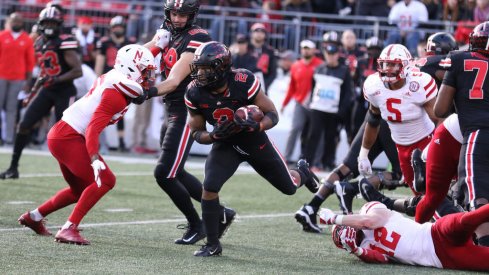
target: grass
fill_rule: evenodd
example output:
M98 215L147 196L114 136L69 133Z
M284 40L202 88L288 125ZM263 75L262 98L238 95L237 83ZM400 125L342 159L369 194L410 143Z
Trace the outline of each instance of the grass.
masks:
M17 218L28 209L32 209L66 185L61 176L24 177L31 174L48 173L59 173L57 164L52 157L25 155L21 161L21 179L0 181L0 274L151 274L223 274L245 273L250 274L384 274L462 274L466 273L400 265L368 265L334 246L328 230L321 234L312 234L303 232L293 218L293 213L305 202L310 201L311 195L305 188L293 196L284 196L256 174L237 174L223 187L221 198L228 206L234 208L242 218L237 220L222 240L224 250L222 257L196 258L191 254L202 245L181 246L172 244L184 232L175 228L183 218L166 194L157 186L152 176L152 164L125 164L113 161L108 162L117 177L117 185L85 217L82 224L95 225L84 228L82 234L93 243L89 246L78 246L54 243L53 238L38 236L28 230L18 230ZM52 232L56 232L55 227L65 223L72 206L49 215L48 222ZM157 221L157 223L140 224L96 225L103 222ZM337 198L329 198L323 206L338 209ZM4 153L0 157L0 168L8 166L10 156ZM142 176L117 176L118 172L148 172ZM107 209L130 208L131 212L108 212ZM199 169L190 171L202 179L203 171ZM276 217L262 218L256 216L277 213ZM354 208L359 209L363 201L355 200ZM24 201L25 204L12 204L11 201ZM201 206L194 204L199 211ZM407 194L407 190L398 191Z

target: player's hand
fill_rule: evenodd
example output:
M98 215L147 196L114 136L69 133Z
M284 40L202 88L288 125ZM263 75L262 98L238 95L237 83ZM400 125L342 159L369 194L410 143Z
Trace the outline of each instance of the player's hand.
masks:
M101 187L100 173L101 171L106 169L104 162L103 162L98 159L97 159L93 161L91 165L94 171L94 173L95 181L98 187Z
M145 102L148 98L148 92L147 90L143 90L143 93L137 97L136 98L132 98L131 101L131 102L135 104L140 105Z
M56 82L56 77L52 76L44 76L39 79L39 85L40 85L46 88L52 85Z
M362 159L359 158L358 161L358 170L361 176L369 176L373 173L372 172L371 164L368 158Z
M29 92L31 93L28 93L26 97L22 100L22 107L25 107L29 105L29 104L36 95L38 93L34 92Z
M324 223L325 224L330 225L334 224L335 221L337 216L332 210L325 208L321 208L320 212L319 210L320 223Z
M154 87L150 87L149 89L145 89L144 92L146 96L145 100L147 100L154 97L158 96L158 90L156 86L152 86Z
M214 140L219 140L227 138L239 132L241 128L237 127L237 126L235 122L231 120L229 120L217 125L215 125L213 130L209 133L209 136Z
M241 129L249 131L249 132L260 131L260 123L255 121L250 113L248 115L246 120L244 120L237 116L234 117L236 123Z
M171 35L169 31L164 29L158 29L156 32L155 36L153 38L154 43L155 41L155 46L162 49L165 49L168 45L170 41Z
M347 226L342 232L340 237L343 248L351 253L356 255L358 256L362 254L362 249L357 246L356 241L356 231L354 228Z

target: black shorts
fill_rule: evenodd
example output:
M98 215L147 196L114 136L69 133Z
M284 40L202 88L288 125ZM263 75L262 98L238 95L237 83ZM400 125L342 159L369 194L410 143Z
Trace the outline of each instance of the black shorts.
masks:
M381 120L379 133L375 143L369 152L368 157L371 163L384 151L392 166L392 172L400 177L402 173L401 172L398 156L396 146L391 137L391 133L388 124L383 120ZM365 129L365 120L357 133L352 143L349 151L343 162L351 171L353 175L353 177L357 177L359 175L358 168L358 157L361 147Z
M213 145L205 164L205 178L203 184L204 190L212 192L219 192L224 183L235 173L240 163L247 161L255 171L269 182L276 188L285 194L289 195L294 194L297 188L287 166L285 161L278 150L263 131L259 133L250 133L243 142L235 142L231 143L223 142L215 142Z
M62 116L64 111L68 108L70 104L74 102L75 97L76 93L76 88L72 85L68 85L63 87L57 87L56 90L50 89L41 89L39 92L28 106L24 115L20 123L20 129L30 129L38 122L48 114L54 106L55 112L56 121L60 120Z
M161 169L157 169L159 175L154 175L158 178L174 178L181 172L183 168L194 140L191 136L189 126L187 122L188 113L183 101L170 101L165 103L167 122L162 127L160 140L160 144L162 151L159 157L157 165L159 165Z
M477 207L475 200L481 198L489 199L489 129L482 129L466 134L465 133L460 154L460 158L458 170L459 182L461 185L466 187L466 192L470 209L478 208Z

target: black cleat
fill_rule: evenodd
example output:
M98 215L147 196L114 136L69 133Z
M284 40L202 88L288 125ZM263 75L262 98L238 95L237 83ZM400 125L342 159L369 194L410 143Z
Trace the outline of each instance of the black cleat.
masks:
M10 168L5 171L1 173L0 174L0 179L18 179L19 177L19 173L17 169L18 168Z
M340 181L342 182L337 182L335 185L335 190L336 196L337 196L340 203L340 207L345 215L349 214L353 214L352 209L353 198L358 194L358 190L352 186L352 184L347 181Z
M222 248L220 244L220 243L214 245L208 244L203 245L200 249L194 252L194 256L201 257L220 256L222 253Z
M419 149L415 149L412 154L411 160L411 164L413 168L414 172L414 176L413 187L416 192L420 193L424 193L426 189L426 163L422 160L421 155L422 157L422 151Z
M317 213L318 209L306 204L304 204L304 206L299 209L295 214L295 220L302 225L303 231L314 233L320 233L322 232L321 228L318 227L317 222Z
M319 190L320 182L319 178L309 169L309 165L305 159L300 159L297 163L297 168L305 177L305 179L301 179L301 180L306 187L307 187L310 192L315 193Z
M369 183L367 179L364 178L360 180L359 185L360 192L364 200L368 202L375 201L383 202L385 196L378 191Z
M222 236L224 236L227 231L234 220L236 215L236 213L233 209L225 207L224 208L223 215L221 220L220 220L218 229L219 229L218 236L219 240Z
M201 225L197 227L193 227L188 224L181 224L176 227L179 229L187 229L182 237L182 238L175 240L175 244L190 245L195 243L205 238L206 236L202 225Z
M423 196L416 196L409 198L404 201L405 214L411 217L414 217L416 214L416 209L419 202L421 201L422 197Z

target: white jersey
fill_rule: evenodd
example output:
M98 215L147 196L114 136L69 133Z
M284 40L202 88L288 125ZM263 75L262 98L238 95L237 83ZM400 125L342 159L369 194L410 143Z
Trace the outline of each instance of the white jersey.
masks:
M406 264L426 266L442 268L442 264L436 254L431 233L432 223L419 224L412 220L403 216L399 213L391 211L392 215L384 226L375 230L363 229L364 237L359 247L372 249L378 251L387 256L390 260ZM362 207L360 214L366 214L374 209L387 209L384 204L377 202L369 202Z
M458 118L458 114L452 114L443 121L443 124L447 130L453 137L456 140L460 143L464 142L463 141L463 135L462 135L460 126Z
M85 132L96 109L101 101L103 93L121 93L126 94L130 93L136 95L142 94L142 87L136 82L129 79L121 73L114 69L96 79L89 92L63 112L62 120L69 124L74 130L85 136ZM121 119L128 108L128 105L124 110L114 115L110 123L112 124Z
M433 78L428 74L421 72L417 72L408 74L405 85L401 88L397 90L391 90L385 87L383 82L378 73L369 76L366 80L363 87L365 99L375 107L380 109L382 118L388 123L393 141L397 144L402 145L411 145L424 138L433 132L435 125L426 112L423 105L430 100L436 97L437 93L437 87Z

